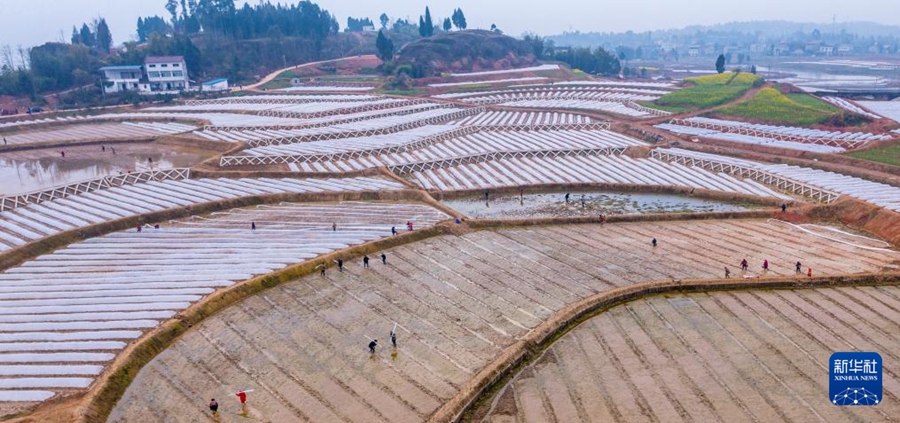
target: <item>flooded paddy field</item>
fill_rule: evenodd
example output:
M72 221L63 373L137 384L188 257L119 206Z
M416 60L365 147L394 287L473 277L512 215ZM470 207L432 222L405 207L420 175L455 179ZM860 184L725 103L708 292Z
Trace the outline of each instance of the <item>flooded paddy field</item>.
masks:
M570 192L566 203L566 192L538 193L520 195L489 195L488 202L483 195L442 200L444 204L464 214L470 218L541 218L631 214L744 211L755 205L732 204L719 201L675 195L650 193L629 193L602 191Z
M106 176L151 170L160 170L192 166L216 154L210 151L153 143L121 143L115 144L76 146L63 148L26 150L0 153L0 195L15 195Z

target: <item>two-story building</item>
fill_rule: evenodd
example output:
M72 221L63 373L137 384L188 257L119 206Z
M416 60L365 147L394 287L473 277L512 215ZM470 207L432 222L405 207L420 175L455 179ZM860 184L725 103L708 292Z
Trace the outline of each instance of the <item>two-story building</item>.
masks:
M182 56L150 56L145 59L144 69L146 73L151 91L158 92L187 91L190 87L190 84L185 61Z
M180 56L151 56L146 58L143 66L139 65L110 66L101 68L104 84L104 92L109 93L114 93L126 91L135 91L141 94L174 93L190 90L190 81L188 77L188 70L184 58Z
M126 65L124 66L109 66L100 68L105 82L103 90L107 93L114 93L128 91L140 91L141 80L143 76L141 65Z

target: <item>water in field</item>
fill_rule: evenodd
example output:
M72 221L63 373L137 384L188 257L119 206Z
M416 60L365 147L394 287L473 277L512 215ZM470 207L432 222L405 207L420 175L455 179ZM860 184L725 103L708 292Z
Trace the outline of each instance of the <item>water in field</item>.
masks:
M0 195L4 196L20 194L122 173L152 170L160 170L192 166L211 156L211 152L147 143L107 144L104 152L100 145L79 146L55 149L39 149L0 153ZM65 151L65 158L60 152Z
M747 210L750 206L733 204L703 199L675 195L636 193L595 192L571 192L568 204L565 200L566 192L540 193L525 194L521 199L519 195L491 195L486 203L484 196L450 199L445 199L443 203L471 218L532 218L565 217L632 214L736 211ZM582 194L585 198L582 206Z

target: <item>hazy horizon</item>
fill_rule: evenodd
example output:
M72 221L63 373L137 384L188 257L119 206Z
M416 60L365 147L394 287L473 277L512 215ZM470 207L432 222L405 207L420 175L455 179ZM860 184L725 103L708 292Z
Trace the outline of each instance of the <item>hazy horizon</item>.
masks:
M553 7L538 3L515 3L515 14L509 14L509 3L465 0L423 2L410 0L394 0L388 4L359 0L323 0L314 2L331 12L343 29L348 16L369 18L377 23L380 13L387 13L392 21L399 17L415 21L428 4L436 22L450 15L454 8L461 7L466 14L470 28L488 28L493 23L510 35L517 36L528 30L546 36L566 31L611 32L662 30L691 26L767 20L779 20L830 25L834 16L837 23L867 21L888 25L900 25L900 9L894 0L858 0L850 11L844 0L804 0L792 2L777 0L758 0L750 9L740 8L735 10L707 0L687 1L646 0L641 2L622 2L602 6L583 0L560 0L553 2ZM78 26L99 16L106 17L117 45L134 38L137 18L141 16L159 15L169 19L164 0L141 0L128 4L103 0L35 0L28 2L8 2L0 19L0 45L22 46L29 47L52 41L69 41L73 24ZM239 8L246 1L236 1Z

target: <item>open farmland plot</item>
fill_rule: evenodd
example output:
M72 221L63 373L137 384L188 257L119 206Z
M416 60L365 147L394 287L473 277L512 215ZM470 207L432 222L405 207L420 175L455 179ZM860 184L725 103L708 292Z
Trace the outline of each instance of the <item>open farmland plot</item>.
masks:
M610 288L653 280L719 277L723 265L736 266L744 257L751 261L754 274L764 258L772 262L771 274L790 275L797 259L828 275L875 271L898 257L893 251L871 251L817 237L782 224L753 220L590 225L480 231L460 236L442 236L386 251L388 264L374 263L366 270L357 262L346 264L346 271L312 275L274 288L220 312L195 327L143 369L115 408L109 421L185 422L208 419L205 400L219 398L221 422L242 421L233 393L240 389L252 389L246 415L262 421L298 421L421 422L457 393L466 382L518 340L568 304ZM397 322L398 349L385 346L393 322ZM365 347L372 337L382 342L375 355L370 356ZM632 395L630 387L623 384L615 395ZM648 245L654 235L663 241L655 250Z
M331 192L351 192L402 189L403 185L398 182L372 178L320 179L265 178L217 179L183 179L186 170L170 170L171 178L128 184L102 189L89 189L74 195L62 196L46 201L35 201L28 195L1 199L6 204L21 200L28 203L0 212L0 252L5 251L48 236L90 225L166 209L187 207L201 203L255 195L282 193ZM112 177L113 180L139 176L130 175L123 177Z
M124 140L147 139L165 135L189 132L195 129L194 126L176 123L142 122L128 122L119 124L89 124L67 125L63 127L50 127L46 129L8 134L1 134L9 145L18 145L63 142L72 142L94 140Z
M823 122L838 115L839 109L808 94L783 94L778 89L767 87L757 92L752 98L714 110L715 114L727 117L736 117L780 124L795 125L811 125Z
M655 296L613 308L587 321L555 342L542 357L515 376L495 398L493 408L481 422L659 421L829 421L892 421L900 412L900 385L896 381L896 366L884 366L884 402L876 407L838 407L830 403L828 382L829 358L834 351L878 351L886 363L895 363L899 358L897 346L900 342L900 287L854 287L848 288L745 292Z
M68 393L88 387L116 353L147 330L219 288L339 249L391 235L391 227L405 227L406 221L413 221L417 227L426 227L449 217L425 205L407 204L344 202L340 203L287 203L232 210L165 224L163 228L114 233L74 244L0 273L0 403L44 400L56 393ZM251 222L255 222L257 230L251 230Z
M724 73L716 75L704 76L684 79L693 85L667 94L656 101L659 105L682 108L701 109L720 105L733 101L752 88L760 79L755 75L744 73L739 74L731 73Z

